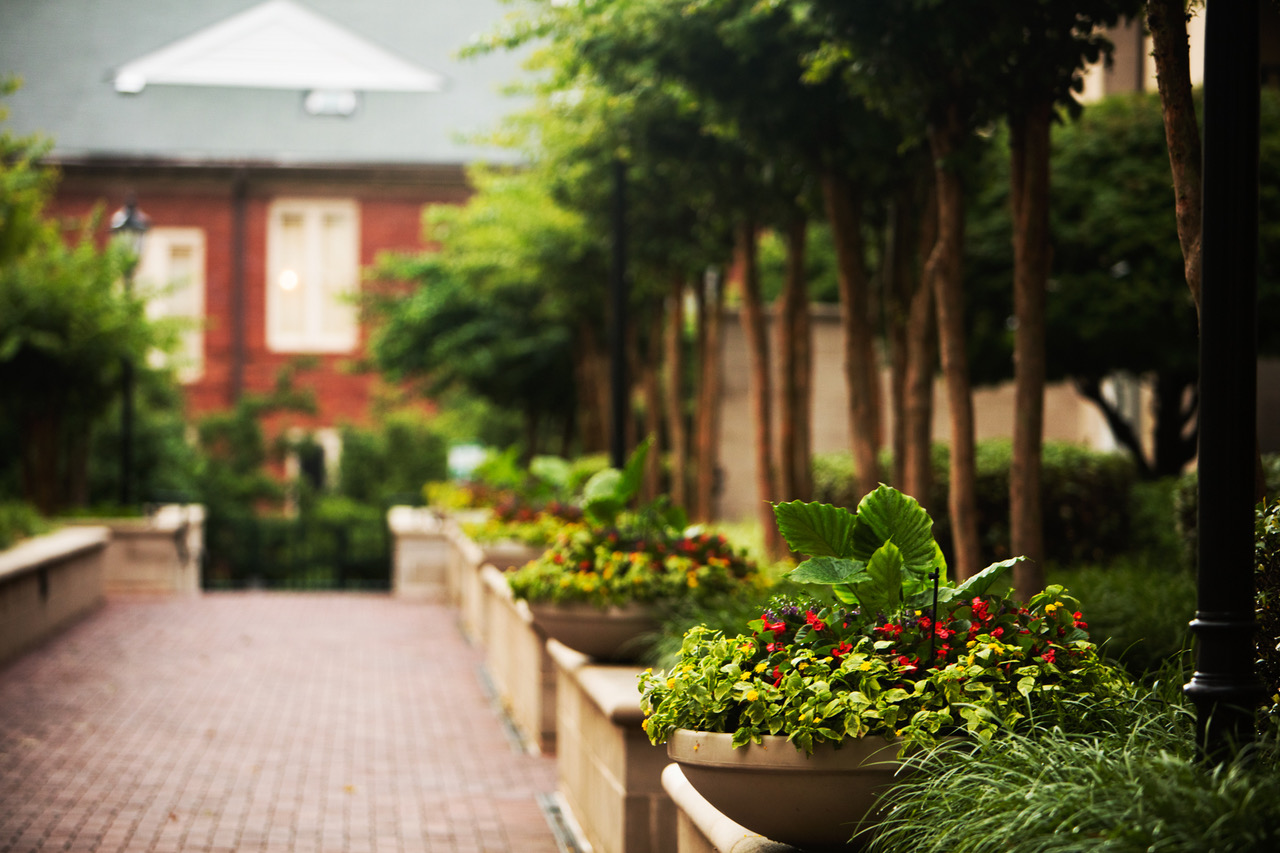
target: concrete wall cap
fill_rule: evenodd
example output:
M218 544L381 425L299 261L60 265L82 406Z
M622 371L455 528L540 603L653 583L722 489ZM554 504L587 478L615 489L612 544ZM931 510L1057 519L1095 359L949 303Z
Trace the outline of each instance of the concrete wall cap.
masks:
M427 534L439 534L443 532L443 526L441 520L431 511L423 508L401 505L390 507L387 515L388 525L394 535Z
M50 533L24 540L0 553L0 579L17 576L69 558L90 550L105 548L111 537L111 529L105 526L70 526Z
M676 806L697 828L716 850L722 853L801 853L796 848L770 840L751 832L724 815L708 803L689 783L678 765L670 764L663 771L661 777L662 786Z
M632 665L601 664L553 639L548 639L546 645L547 651L559 669L575 681L596 707L614 724L638 728L645 717L639 706L638 676L644 670L640 667Z

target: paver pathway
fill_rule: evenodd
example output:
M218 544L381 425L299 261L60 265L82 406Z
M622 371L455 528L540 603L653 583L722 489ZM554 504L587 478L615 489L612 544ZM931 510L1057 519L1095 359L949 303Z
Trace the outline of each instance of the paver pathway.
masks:
M559 848L536 798L555 789L554 759L516 752L481 684L479 651L464 643L450 608L374 595L256 593L218 593L188 599L120 598L53 641L0 669L0 851L288 851L324 853L506 853L555 853Z

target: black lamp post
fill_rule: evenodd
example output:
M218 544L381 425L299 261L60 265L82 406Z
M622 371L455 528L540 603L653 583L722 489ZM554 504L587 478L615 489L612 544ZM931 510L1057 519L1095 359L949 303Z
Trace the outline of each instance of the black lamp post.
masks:
M122 507L130 506L134 499L132 486L133 470L133 438L134 366L131 358L127 354L122 362L121 381L121 394L120 503ZM132 295L134 274L142 251L144 236L150 226L150 219L138 209L135 196L130 195L122 208L114 213L109 224L114 238L122 243L132 255L124 275L124 287L127 298Z
M1200 323L1199 539L1198 606L1192 626L1197 638L1196 671L1184 689L1197 708L1200 752L1207 759L1218 762L1252 739L1254 707L1266 693L1254 670L1253 506L1256 441L1256 304L1259 155L1259 60L1256 0L1212 3L1206 12L1203 180L1203 280Z

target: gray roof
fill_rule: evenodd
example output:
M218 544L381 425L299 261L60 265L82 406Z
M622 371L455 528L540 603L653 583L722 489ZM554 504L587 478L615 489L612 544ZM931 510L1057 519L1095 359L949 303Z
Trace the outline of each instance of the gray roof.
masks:
M375 164L423 165L515 160L513 152L484 148L461 137L496 128L503 115L520 110L524 103L499 91L523 76L519 56L500 54L460 60L456 52L476 35L494 29L507 10L498 0L293 0L300 6L408 63L444 77L441 91L360 91L357 111L350 116L312 115L305 110L303 89L153 84L134 94L118 92L114 77L119 68L261 4L261 0L0 0L0 76L15 74L24 79L21 90L0 102L11 111L6 127L17 134L39 132L54 138L54 161L157 159L192 163Z

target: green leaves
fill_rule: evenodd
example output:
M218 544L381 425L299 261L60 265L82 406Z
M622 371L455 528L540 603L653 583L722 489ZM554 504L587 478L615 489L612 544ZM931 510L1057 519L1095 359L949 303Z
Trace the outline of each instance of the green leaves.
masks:
M793 551L812 555L788 576L792 581L835 586L838 599L872 612L896 613L905 600L929 587L931 571L945 572L945 560L932 534L932 520L916 500L888 486L882 485L860 501L857 515L829 504L792 502L774 505L780 531Z
M648 438L635 449L623 469L609 468L601 471L591 477L584 486L582 501L584 512L594 521L601 524L612 524L639 490L642 480L645 461L652 443L652 438Z
M799 553L820 557L848 558L854 555L853 540L856 517L845 509L822 503L793 502L774 504L774 511L780 531L792 550Z

